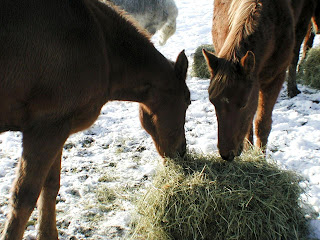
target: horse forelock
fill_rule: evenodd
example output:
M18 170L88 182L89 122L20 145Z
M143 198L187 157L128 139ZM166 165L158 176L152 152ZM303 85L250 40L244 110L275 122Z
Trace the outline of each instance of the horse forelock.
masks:
M227 62L227 61L220 65L218 69L216 69L216 73L213 74L210 84L209 91L209 95L211 99L214 98L218 97L223 91L226 87L230 86L235 84L234 78L232 76L232 67L230 67L230 62Z
M219 53L219 57L223 57L223 58L237 62L239 61L237 54L237 50L240 48L240 44L243 39L245 39L254 32L259 21L260 12L262 5L259 0L231 0L228 12L229 28L229 32L227 37L222 48Z

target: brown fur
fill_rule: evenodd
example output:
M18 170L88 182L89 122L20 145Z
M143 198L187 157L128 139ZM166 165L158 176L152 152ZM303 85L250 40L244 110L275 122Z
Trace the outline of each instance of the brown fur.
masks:
M218 123L218 146L221 156L228 161L241 153L245 136L252 144L253 140L252 121L256 113L255 130L257 138L256 145L264 149L271 129L271 123L272 111L284 80L286 69L291 60L294 42L294 25L292 11L288 0L246 0L242 1L232 0L214 0L214 8L212 34L214 47L217 53L217 57L210 53L203 51L212 75L209 90L209 99L215 106Z
M294 14L295 24L295 40L294 55L291 63L288 70L288 75L287 79L288 85L288 96L293 97L300 93L297 87L296 78L296 72L300 54L301 45L305 38L305 42L303 48L303 57L305 57L306 50L312 46L313 40L312 33L307 31L311 29L310 21L314 23L315 32L317 32L318 26L320 19L319 13L320 11L320 0L292 0L292 6Z
M143 127L150 133L161 156L172 156L185 153L186 147L184 128L186 110L190 101L190 94L185 82L188 62L184 52L180 53L175 64L169 61L157 51L147 37L126 18L114 9L96 0L70 0L66 1L54 0L3 0L0 4L1 11L0 26L0 132L9 131L21 131L23 135L23 151L12 192L11 209L1 239L18 240L22 238L27 221L38 200L39 216L39 227L38 240L50 240L58 238L55 217L55 200L60 186L60 169L62 148L69 135L89 127L97 118L103 105L111 100L135 101L140 103L140 119Z

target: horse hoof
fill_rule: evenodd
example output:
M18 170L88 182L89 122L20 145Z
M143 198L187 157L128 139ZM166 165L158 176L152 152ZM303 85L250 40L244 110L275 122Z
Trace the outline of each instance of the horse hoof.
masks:
M297 88L294 89L290 91L288 91L288 97L292 98L296 96L302 92Z

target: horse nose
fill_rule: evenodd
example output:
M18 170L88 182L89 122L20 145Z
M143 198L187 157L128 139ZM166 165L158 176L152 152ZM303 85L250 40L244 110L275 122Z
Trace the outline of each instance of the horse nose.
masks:
M223 159L230 162L231 160L232 162L235 156L234 152L232 151L227 154L226 155L220 154Z

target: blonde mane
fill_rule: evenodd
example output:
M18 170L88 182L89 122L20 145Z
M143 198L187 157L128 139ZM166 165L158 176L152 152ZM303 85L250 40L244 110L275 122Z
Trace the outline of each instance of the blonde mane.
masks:
M262 3L258 0L229 0L230 4L228 12L229 32L221 49L217 56L226 60L219 68L211 82L209 90L210 94L213 98L217 96L228 86L234 84L234 79L231 77L232 73L232 68L230 68L230 62L239 62L241 56L237 56L240 47L241 41L245 39L255 31L259 21L260 12L262 8Z
M239 47L241 40L246 38L253 33L258 22L259 13L262 5L258 0L232 0L229 9L228 13L229 19L229 32L224 44L222 48L219 53L219 57L222 57L228 60L232 60L232 59L236 60L235 51Z

